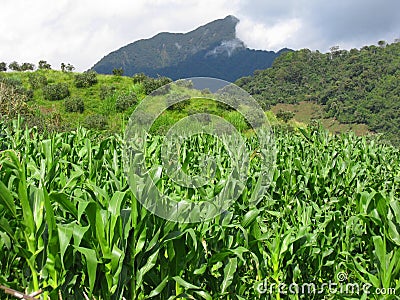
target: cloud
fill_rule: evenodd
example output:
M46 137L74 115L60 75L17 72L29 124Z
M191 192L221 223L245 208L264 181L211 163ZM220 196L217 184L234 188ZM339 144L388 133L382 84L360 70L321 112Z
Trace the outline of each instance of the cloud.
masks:
M295 49L303 48L318 49L325 52L331 45L339 45L343 48L358 47L384 39L390 42L400 37L400 1L396 0L339 0L335 1L305 0L283 0L278 2L270 0L202 0L116 0L112 1L100 0L96 1L60 0L55 1L45 0L28 1L20 0L2 0L2 21L0 25L0 61L38 62L41 58L49 61L55 68L59 68L61 62L71 63L80 71L88 69L106 54L138 39L149 38L160 32L186 32L213 20L233 14L241 20L237 28L238 35L250 48L273 50L288 47Z
M273 48L280 47L290 47L295 49L304 48L318 49L325 52L331 45L339 45L343 48L358 47L368 44L375 43L379 40L384 39L391 41L400 36L400 0L387 0L383 1L373 0L342 0L332 1L304 0L268 1L257 0L249 2L242 2L239 11L239 18L243 21L243 25L239 25L238 33L245 42L257 49L264 49L267 44Z
M290 45L287 43L298 33L301 28L302 24L300 19L294 18L295 19L282 20L271 26L267 26L262 23L257 23L249 19L243 19L237 26L236 30L238 38L242 39L248 47L252 48L274 50L279 50Z

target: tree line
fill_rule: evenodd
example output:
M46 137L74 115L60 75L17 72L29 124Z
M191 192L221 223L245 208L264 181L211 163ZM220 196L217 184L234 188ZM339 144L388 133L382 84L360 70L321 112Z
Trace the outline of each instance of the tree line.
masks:
M6 72L7 70L14 71L18 72L33 71L36 69L36 65L35 64L26 62L22 63L18 63L17 61L14 61L8 64L5 62L0 62L0 72ZM50 64L45 60L41 60L38 62L37 69L42 70L48 70L52 69ZM63 72L71 72L76 69L75 68L72 64L68 63L68 64L63 63L62 62L60 67Z

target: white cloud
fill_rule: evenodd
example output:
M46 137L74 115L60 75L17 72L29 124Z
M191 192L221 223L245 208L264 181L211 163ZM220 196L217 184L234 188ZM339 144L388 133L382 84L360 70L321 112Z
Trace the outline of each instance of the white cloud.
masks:
M302 24L301 20L296 18L280 21L274 25L269 27L265 24L252 21L251 19L246 18L241 20L236 29L237 31L237 36L244 41L249 48L259 49L278 50L287 47L291 44L294 45L293 40L298 34Z

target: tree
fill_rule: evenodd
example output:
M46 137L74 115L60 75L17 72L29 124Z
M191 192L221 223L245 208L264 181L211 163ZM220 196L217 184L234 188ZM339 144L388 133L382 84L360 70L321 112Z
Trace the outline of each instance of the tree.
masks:
M118 76L122 76L124 72L122 68L114 68L112 72L114 74L112 75Z
M378 44L381 48L385 48L387 44L386 41L382 40L380 40L379 42L378 40Z
M21 71L21 66L17 63L19 62L14 61L13 62L9 64L9 69L13 71Z
M73 65L68 63L66 67L65 68L67 72L72 72L75 68Z
M22 64L21 67L21 71L25 71L32 70L30 71L34 70L35 66L35 65L31 63L26 63L26 62Z
M62 72L72 72L75 68L72 64L68 63L69 64L61 63L61 68Z
M293 113L295 112L289 111L285 111L281 109L277 112L276 117L279 119L285 122L286 123L293 118L295 114Z
M40 60L38 64L38 69L44 70L49 69L51 69L51 65L47 63L48 62L44 60Z
M0 62L0 72L4 72L7 71L7 64L4 62Z

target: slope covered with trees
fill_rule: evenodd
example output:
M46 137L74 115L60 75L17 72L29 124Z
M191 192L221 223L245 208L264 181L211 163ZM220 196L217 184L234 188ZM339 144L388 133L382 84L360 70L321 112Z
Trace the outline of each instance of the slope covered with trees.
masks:
M334 117L342 123L352 123L367 124L370 130L379 133L384 133L387 138L398 144L400 140L399 136L400 112L400 42L389 44L381 40L377 46L366 46L360 49L340 50L336 47L332 47L330 53L313 52L307 49L285 53L275 60L272 68L255 72L254 76L238 79L237 84L252 94L267 109L272 105L279 103L297 103L303 101L313 101L324 106L325 117Z

